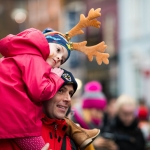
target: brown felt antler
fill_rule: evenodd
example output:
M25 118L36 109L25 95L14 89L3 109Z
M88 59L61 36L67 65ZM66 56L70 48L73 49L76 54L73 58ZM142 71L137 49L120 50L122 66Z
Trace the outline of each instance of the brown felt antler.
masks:
M90 46L88 47L86 46L87 42L88 41L83 41L85 42L76 43L72 43L72 48L81 52L85 53L87 56L90 62L91 60L92 62L94 55L96 58L96 60L99 65L103 62L106 64L110 63L109 62L108 58L109 56L109 54L105 53L103 53L105 50L107 46L106 46L104 42L102 42L94 46Z
M109 55L108 53L104 53L107 46L106 46L104 42L102 42L94 46L87 47L86 44L87 43L86 41L78 43L71 43L70 40L73 36L75 36L79 34L83 34L84 33L82 29L86 27L91 26L98 28L99 28L101 23L96 19L97 17L101 16L100 10L102 10L99 8L95 10L92 8L89 12L87 17L86 17L82 14L80 15L80 19L77 25L75 26L69 31L65 34L61 33L56 31L47 33L44 35L46 36L50 34L59 34L63 36L68 42L68 45L69 43L72 50L76 50L85 53L87 55L89 60L92 61L94 56L96 57L96 60L99 65L103 62L106 64L110 63L108 59Z
M82 14L80 15L80 19L77 25L75 26L69 31L64 35L67 39L68 41L74 36L79 35L77 34L82 34L84 33L82 29L83 28L90 26L97 27L95 28L100 28L100 23L96 18L100 16L101 16L100 10L102 9L99 8L95 10L92 8L89 12L87 17L86 17Z

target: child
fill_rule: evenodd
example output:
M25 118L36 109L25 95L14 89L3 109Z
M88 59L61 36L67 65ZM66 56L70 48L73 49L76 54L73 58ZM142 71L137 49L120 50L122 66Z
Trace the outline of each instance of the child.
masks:
M0 41L0 50L4 57L0 60L0 84L1 102L0 108L1 112L0 123L1 124L0 131L0 139L9 138L17 138L32 137L29 141L36 140L39 144L40 150L43 146L44 142L40 136L41 134L41 127L42 125L41 120L42 110L42 106L41 102L48 99L52 98L64 82L61 78L63 72L60 68L51 69L54 67L58 67L62 64L68 59L70 55L70 51L65 44L67 44L67 42L62 36L58 36L60 40L54 41L58 43L48 43L43 33L35 29L28 29L16 35L9 35ZM23 139L18 139L17 142ZM61 43L64 43L63 47Z
M41 121L42 107L41 103L42 101L51 99L62 85L64 81L60 78L63 72L60 68L51 69L55 67L58 67L66 61L69 57L71 48L78 49L79 47L85 49L85 43L82 44L82 46L77 44L71 44L66 40L73 36L74 31L72 35L71 32L65 37L60 33L56 32L52 33L48 28L44 33L45 35L38 30L30 28L16 35L9 35L0 41L0 52L4 57L0 61L0 83L1 103L0 108L1 112L0 125L1 123L0 132L0 139L15 138L18 144L24 142L28 145L34 143L33 141L38 142L35 145L34 149L41 149L42 146L43 148L44 142L41 137ZM102 62L108 63L108 53L100 55L96 47L96 52L93 48L89 50L90 54L84 51L88 56L91 61L94 55L96 56L98 64ZM103 51L106 47L104 43L100 44ZM92 16L89 21L95 21L95 15L93 20Z

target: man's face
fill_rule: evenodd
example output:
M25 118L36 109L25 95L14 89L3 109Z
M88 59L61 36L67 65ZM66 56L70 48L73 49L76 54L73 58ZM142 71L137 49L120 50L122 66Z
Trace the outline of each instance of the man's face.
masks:
M58 90L58 91L53 98L49 100L44 102L44 108L46 115L50 118L63 119L66 115L66 113L68 109L71 105L71 98L74 93L73 85L66 85L64 86Z
M123 123L125 126L130 126L134 120L135 118L135 106L131 105L125 105L121 107L119 111L118 115L120 119Z

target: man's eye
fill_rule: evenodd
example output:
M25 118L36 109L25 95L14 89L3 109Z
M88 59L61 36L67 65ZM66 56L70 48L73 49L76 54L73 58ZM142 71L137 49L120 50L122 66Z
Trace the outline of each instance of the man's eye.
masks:
M73 95L73 93L69 93L70 97L74 96Z
M64 91L61 89L57 91L60 93L62 93Z

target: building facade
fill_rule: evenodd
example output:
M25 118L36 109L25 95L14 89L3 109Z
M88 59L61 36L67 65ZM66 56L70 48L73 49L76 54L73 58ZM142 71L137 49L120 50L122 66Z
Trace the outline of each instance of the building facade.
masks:
M119 62L118 83L118 94L126 93L132 96L138 100L139 99L144 98L150 106L150 97L149 93L150 87L150 41L149 43L150 35L150 22L149 18L150 10L149 8L150 2L149 0L119 0L118 3L119 25Z

